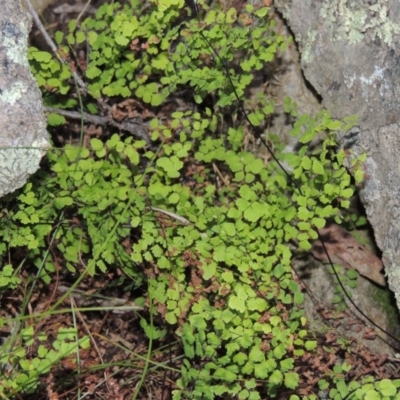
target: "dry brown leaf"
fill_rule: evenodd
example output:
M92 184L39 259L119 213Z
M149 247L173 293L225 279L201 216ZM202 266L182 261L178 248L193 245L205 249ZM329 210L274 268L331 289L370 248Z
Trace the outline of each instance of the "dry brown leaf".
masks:
M383 269L382 261L365 246L361 244L351 235L345 230L336 224L332 224L325 228L319 230L321 237L333 263L338 264L346 268L358 270L359 274L382 286L386 286L386 281L380 271ZM329 262L320 241L318 240L313 242L311 252L314 257L325 262Z

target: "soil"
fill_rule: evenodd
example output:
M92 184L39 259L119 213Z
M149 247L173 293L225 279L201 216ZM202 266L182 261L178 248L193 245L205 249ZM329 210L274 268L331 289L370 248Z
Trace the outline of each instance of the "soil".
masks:
M38 280L27 308L30 314L43 313L60 300L60 308L93 308L90 312L63 313L47 316L34 326L35 332L47 332L49 347L55 337L58 328L76 326L81 335L89 335L91 342L90 350L80 350L78 366L75 357L65 359L47 375L42 378L40 387L33 397L38 400L45 399L57 400L62 399L131 399L142 377L149 350L149 342L140 324L140 315L147 316L145 306L133 303L135 299L146 293L144 287L137 288L118 270L86 278L64 300L62 297L82 271L78 271L73 275L67 272L62 254L52 249L56 262L56 273L48 285ZM322 318L324 329L317 329L314 334L319 346L313 356L302 359L295 371L300 374L302 383L299 395L307 395L314 392L320 377L338 363L345 361L354 366L350 378L357 379L366 374L371 374L378 379L399 377L399 365L394 355L379 354L360 344L354 339L346 340L336 329L340 320L346 317L349 325L352 319L336 311L328 304L317 302L312 312L317 312ZM169 400L179 377L183 350L173 331L160 319L154 323L161 329L167 329L163 339L154 341L151 351L152 364L145 373L145 382L136 399ZM4 293L1 298L2 317L18 316L24 306L23 301L26 295L24 288L28 283L35 268L21 272L22 284L15 289ZM51 37L56 30L66 31L69 19L78 17L79 12L54 12L60 5L86 5L81 2L71 0L67 3L54 1L42 14L45 28ZM53 140L61 145L71 140L77 140L80 127L78 122L70 120L62 131L52 130ZM43 50L48 50L47 45L35 26L31 34L31 44ZM134 310L120 313L95 309L117 305L137 306L140 313ZM376 336L373 331L368 330L363 322L354 318L355 329L361 327L359 336L365 335L368 340L374 340ZM86 137L109 134L106 129L99 132L94 124L86 124L85 132ZM104 0L93 0L83 18L102 4ZM157 110L162 118L172 111L164 109ZM31 356L35 355L38 348L30 347ZM142 112L155 113L143 106ZM289 393L282 393L281 398L289 398ZM306 286L296 277L306 292ZM33 399L32 394L21 398ZM23 255L13 254L16 260ZM251 145L257 146L253 139ZM312 293L314 289L308 288Z

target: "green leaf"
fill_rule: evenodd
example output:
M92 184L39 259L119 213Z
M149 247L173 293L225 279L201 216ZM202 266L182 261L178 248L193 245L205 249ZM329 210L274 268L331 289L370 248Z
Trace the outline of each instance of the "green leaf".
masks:
M397 390L393 383L388 379L383 379L377 383L377 387L383 396L394 396L397 392Z
M103 142L100 140L96 138L92 138L90 141L91 148L96 152L103 149Z
M305 348L308 350L314 350L317 346L317 342L315 341L306 341L305 344Z
M143 328L145 332L147 337L154 340L162 339L165 335L167 333L166 329L157 329L156 327L149 325L145 319L141 317L140 324L142 328Z
M312 163L312 169L313 173L317 174L318 175L323 175L325 172L323 167L321 163L316 159L314 159Z
M247 185L242 185L239 190L239 193L242 198L248 201L255 201L257 200L257 196L255 192ZM240 206L239 209L241 209Z
M66 120L64 116L54 113L49 113L47 117L48 123L51 126L57 126L64 125L66 122Z
M290 389L295 389L298 387L299 381L299 377L297 373L293 372L289 372L284 374L284 386Z
M341 129L342 125L342 122L337 120L331 120L327 123L326 124L326 128L332 130L337 130Z
M294 304L302 304L304 301L304 297L303 293L302 293L299 292L294 294L294 299L293 297Z
M326 220L323 218L314 217L311 221L314 226L318 229L320 229L324 227L326 223Z
M216 272L217 266L214 262L208 262L210 263L205 263L202 268L203 270L203 278L206 280L208 280L216 276Z
M277 359L281 359L286 353L285 345L282 343L281 342L278 346L273 349L273 353L274 355Z
M54 35L54 39L57 45L60 45L62 43L64 35L64 33L60 31L56 31Z
M171 178L176 178L180 176L179 171L183 166L183 162L176 156L174 155L170 157L162 157L157 160L156 164L164 170L167 174L167 176Z
M306 221L307 220L313 216L313 213L309 211L306 207L299 207L298 212L298 217L301 219Z
M259 18L265 17L268 13L269 10L268 7L262 7L258 8L254 13L256 17L257 16Z
M177 204L180 200L180 196L181 198L180 194L176 193L172 193L168 198L168 202L171 204Z
M358 272L354 269L348 269L346 273L348 278L352 280L354 280L358 278Z
M268 380L271 385L277 386L281 384L283 380L283 375L279 370L275 370L271 375Z
M266 379L268 376L268 370L266 369L265 362L260 364L258 363L254 364L254 376L258 379Z
M169 324L173 325L177 323L177 318L174 312L170 311L172 312L167 312L165 315L165 319Z
M244 313L246 309L246 304L242 299L235 295L231 295L229 299L228 304L231 309L236 310L240 312Z
M249 207L244 210L243 216L247 221L254 222L258 221L263 215L265 213L259 210L261 209L258 209L258 203L254 203ZM260 207L263 208L263 206Z
M234 317L235 315L229 309L225 309L222 313L221 318L225 323L230 323Z
M308 156L304 156L301 161L301 166L306 170L310 170L312 165L312 161L311 160Z
M299 242L299 247L304 250L310 250L312 246L311 245L308 240L303 240Z
M138 165L140 161L140 157L138 151L132 146L127 146L124 151L124 154L128 156L129 160L132 165Z
M382 398L380 394L375 390L371 389L373 390L369 390L365 393L364 398L366 400L382 400Z
M353 196L354 192L354 190L352 188L348 188L340 191L340 196L344 198L351 198Z
M227 382L232 382L236 380L237 379L237 375L227 369L223 368L219 368L214 372L213 377L217 379L220 379Z
M253 126L256 127L257 127L260 125L264 118L262 114L257 112L253 112L253 113L248 114L248 118Z
M241 366L245 364L246 363L248 358L246 354L242 352L240 352L236 354L232 359L236 364Z
M251 311L257 311L262 312L266 311L268 307L268 303L262 298L258 298L251 298L247 300L247 309Z
M85 73L87 78L92 79L93 79L101 75L101 70L94 65L90 65L86 71Z
M328 195L334 195L332 194L337 193L337 187L336 187L333 185L329 183L328 183L324 185L324 192Z
M265 360L265 356L264 352L260 350L257 346L254 346L251 350L249 354L249 360L254 363L258 363L266 361Z
M234 224L232 223L222 223L221 227L221 231L225 233L226 235L231 236L235 236L236 234L236 229Z
M33 58L37 61L41 63L48 63L51 61L52 57L50 53L42 51L32 51Z
M76 43L78 44L82 43L86 40L86 36L84 32L80 31L79 31L77 32L76 33Z
M281 361L280 362L280 369L284 372L288 370L293 369L294 365L294 359L290 358L288 358Z

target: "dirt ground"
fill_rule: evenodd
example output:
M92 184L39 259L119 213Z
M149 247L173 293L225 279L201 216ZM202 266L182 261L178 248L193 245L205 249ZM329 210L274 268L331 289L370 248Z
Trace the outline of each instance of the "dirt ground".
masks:
M149 342L142 329L139 315L148 316L146 309L138 306L138 311L117 312L96 310L96 308L135 305L134 300L145 293L145 289L125 280L122 271L116 270L104 274L85 278L59 306L64 309L73 306L93 308L87 312L76 312L75 321L71 313L54 314L43 319L34 326L35 330L45 332L51 345L60 326L70 327L76 325L80 334L90 336L91 345L89 350L80 350L78 366L76 356L65 359L47 375L41 379L41 384L37 392L21 397L27 399L73 400L78 399L108 399L117 400L132 399L143 376L145 380L141 390L136 399L147 399L168 400L179 376L183 350L175 335L162 320L156 320L155 324L168 331L164 338L154 342L149 356ZM302 386L299 395L308 394L313 390L323 374L339 360L347 361L353 365L354 380L368 373L380 379L398 377L400 373L397 360L381 354L377 354L355 342L340 341L335 330L338 321L346 317L345 313L335 313L323 304L316 304L315 309L323 318L326 328L324 332L315 333L319 345L314 358L304 358L295 370L301 377ZM50 284L38 282L27 308L31 314L44 312L57 302L73 283L73 277L65 271L65 262L61 253L51 248L56 263L56 271ZM84 18L94 12L105 0L94 0L89 3L71 0L67 2L55 0L41 15L44 25L51 37L57 30L65 31L70 18ZM29 268L21 274L22 283L16 289L3 294L1 300L3 317L19 315L25 296L25 288L30 278ZM69 120L67 125L59 132L53 131L53 140L61 144L77 137L80 127L77 121ZM47 46L38 29L33 27L31 35L31 45L48 51ZM99 128L91 124L85 124L85 132L89 137ZM144 374L146 359L150 356L152 363ZM31 347L30 351L33 356L38 348ZM288 398L288 393L282 393L281 398ZM357 319L353 319L355 325L360 324L364 327ZM167 110L160 110L164 117ZM4 330L4 336L10 333ZM348 345L352 350L346 351ZM14 254L15 259L21 256ZM80 270L74 275L79 276ZM374 336L371 332L371 341Z

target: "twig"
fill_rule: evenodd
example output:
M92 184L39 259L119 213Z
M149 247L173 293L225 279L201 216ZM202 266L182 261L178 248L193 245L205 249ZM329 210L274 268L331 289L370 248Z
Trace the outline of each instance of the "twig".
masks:
M128 132L132 135L144 140L145 140L148 145L151 145L151 141L145 130L140 123L136 122L132 122L124 121L120 123L107 117L103 116L98 116L90 114L84 112L70 111L61 109L57 109L50 107L45 106L44 108L46 112L52 113L56 113L64 116L68 118L74 119L81 120L82 116L86 122L94 123L92 124L105 126L109 124L118 128L121 130Z
M176 214L172 212L155 207L147 207L153 211L156 211L164 214L172 218L177 220L183 224L186 225L191 225L191 222L185 218Z
M225 186L228 188L230 188L229 182L226 179L222 174L215 163L212 164L214 170L220 178Z
M91 2L91 0L88 0L85 5L84 7L78 16L76 20L78 24L78 20L79 22L82 16L88 8Z
M109 298L94 296L87 295L84 291L77 289L72 290L68 287L63 285L57 286L57 291L61 293L69 293L70 297L74 298L74 300L78 305L78 307L82 307L95 306L102 307L106 310L111 310L115 314L122 314L128 312L137 311L141 311L145 309L141 306L138 306L132 301L127 300L119 298Z
M172 212L155 207L149 207L147 208L153 211L159 212L168 216L179 221L180 222L184 225L194 225L189 220L183 217ZM199 234L201 235L200 236L204 238L207 237L207 234L203 232Z

